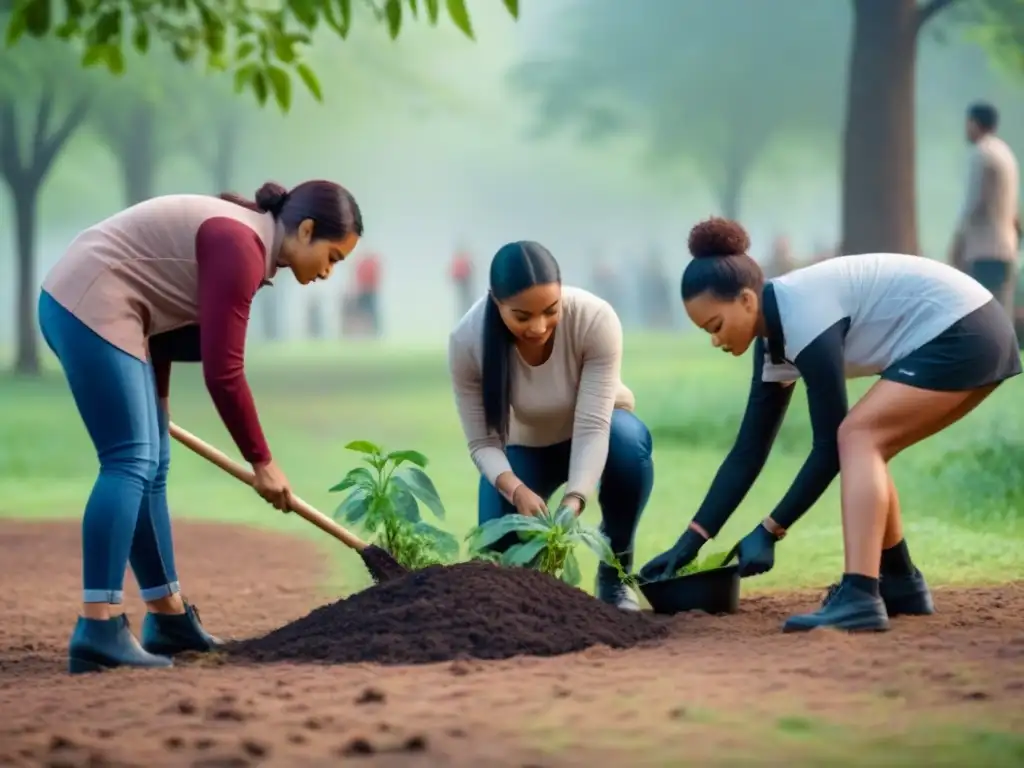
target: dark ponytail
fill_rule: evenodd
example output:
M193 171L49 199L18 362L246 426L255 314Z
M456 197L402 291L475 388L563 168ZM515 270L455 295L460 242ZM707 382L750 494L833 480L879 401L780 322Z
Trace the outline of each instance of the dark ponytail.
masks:
M277 219L289 196L288 189L275 182L266 182L256 191L253 201L233 193L221 193L220 198L244 207L255 212L270 213Z
M349 191L337 183L323 180L305 181L290 190L275 182L266 182L256 191L253 201L232 193L221 193L220 198L259 213L269 213L282 224L286 232L290 234L306 219L313 220L313 239L339 240L352 233L361 237L364 231L361 213L358 203Z
M490 287L483 327L482 382L484 414L487 426L505 442L508 438L510 410L511 389L509 360L514 338L501 316L497 303L508 299L533 286L561 282L560 268L554 257L544 246L532 241L521 241L504 245L493 257L490 268Z

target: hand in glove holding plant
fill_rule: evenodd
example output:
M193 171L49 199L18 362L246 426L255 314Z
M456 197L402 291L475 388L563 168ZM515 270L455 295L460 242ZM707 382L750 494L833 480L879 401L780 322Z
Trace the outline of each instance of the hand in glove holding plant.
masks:
M691 562L696 558L701 548L709 540L692 523L681 536L673 547L654 558L641 568L639 575L641 581L648 582L674 578L678 570Z
M768 517L758 525L737 544L737 551L740 577L745 577L759 575L770 571L774 565L774 554L775 544L785 536L785 530Z

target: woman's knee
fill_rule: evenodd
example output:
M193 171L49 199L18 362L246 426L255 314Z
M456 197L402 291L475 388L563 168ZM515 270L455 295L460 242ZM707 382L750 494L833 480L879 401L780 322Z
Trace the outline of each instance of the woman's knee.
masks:
M649 464L652 456L652 437L646 425L632 412L622 409L615 409L612 416L609 443L608 464L614 467L632 467Z
M840 456L848 455L852 452L877 452L887 454L887 441L884 433L880 430L854 416L847 416L840 425L837 436L837 443Z

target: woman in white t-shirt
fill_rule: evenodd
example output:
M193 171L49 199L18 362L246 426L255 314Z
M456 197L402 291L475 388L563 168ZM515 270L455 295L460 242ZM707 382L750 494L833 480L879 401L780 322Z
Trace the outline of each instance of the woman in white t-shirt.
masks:
M1022 372L1014 329L990 291L952 267L922 257L894 254L840 256L765 282L760 266L748 255L749 238L739 223L713 218L694 227L688 241L693 258L682 278L682 299L691 321L711 335L713 345L738 357L754 345L753 380L739 435L695 517L673 548L655 558L640 571L643 579L666 578L695 557L702 543L717 534L749 490L764 465L798 379L805 381L813 433L813 448L790 489L771 514L737 545L742 576L760 574L773 567L775 543L817 500L838 473L841 477L845 569L818 612L789 618L783 629L794 632L827 626L851 630L887 630L889 616L932 613L932 598L920 571L913 565L903 537L898 498L887 462L908 447L955 423L980 404L1001 382ZM880 378L849 411L845 379L879 374Z
M584 290L562 286L559 266L548 250L535 242L514 242L501 247L490 265L490 290L465 315L450 335L449 362L457 407L473 461L480 472L479 523L514 512L531 516L545 509L549 498L564 482L565 490L559 505L581 513L598 485L603 529L625 569L632 568L635 529L653 487L652 443L648 429L633 413L634 397L621 381L622 328L610 304ZM598 568L597 597L628 611L640 609L635 594L621 582L615 569L602 564ZM500 552L517 541L514 535L499 542L494 548Z

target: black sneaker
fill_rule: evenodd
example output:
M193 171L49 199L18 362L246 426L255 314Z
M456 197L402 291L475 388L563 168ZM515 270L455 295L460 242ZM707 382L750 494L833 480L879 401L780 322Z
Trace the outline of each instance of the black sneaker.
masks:
M793 616L786 621L783 627L784 632L809 631L818 628L833 628L848 631L885 631L889 629L889 623L884 602L878 597L848 584L840 583L829 590L819 610L813 613Z
M885 604L888 615L892 617L903 615L911 616L932 615L935 611L931 593L921 572L915 567L912 573L903 575L882 574L880 578L880 595Z
M934 605L931 593L920 571L916 567L912 574L900 575L882 574L879 581L879 591L889 617L919 615L930 615L934 613ZM840 583L834 583L828 587L821 606L825 606L838 589Z
M169 656L184 652L205 652L214 650L224 643L203 629L197 607L185 602L185 614L163 614L147 613L143 622L141 634L142 646L149 652Z
M616 569L604 563L599 563L595 588L595 594L598 599L625 611L640 611L641 607L637 596L631 587L622 582Z

